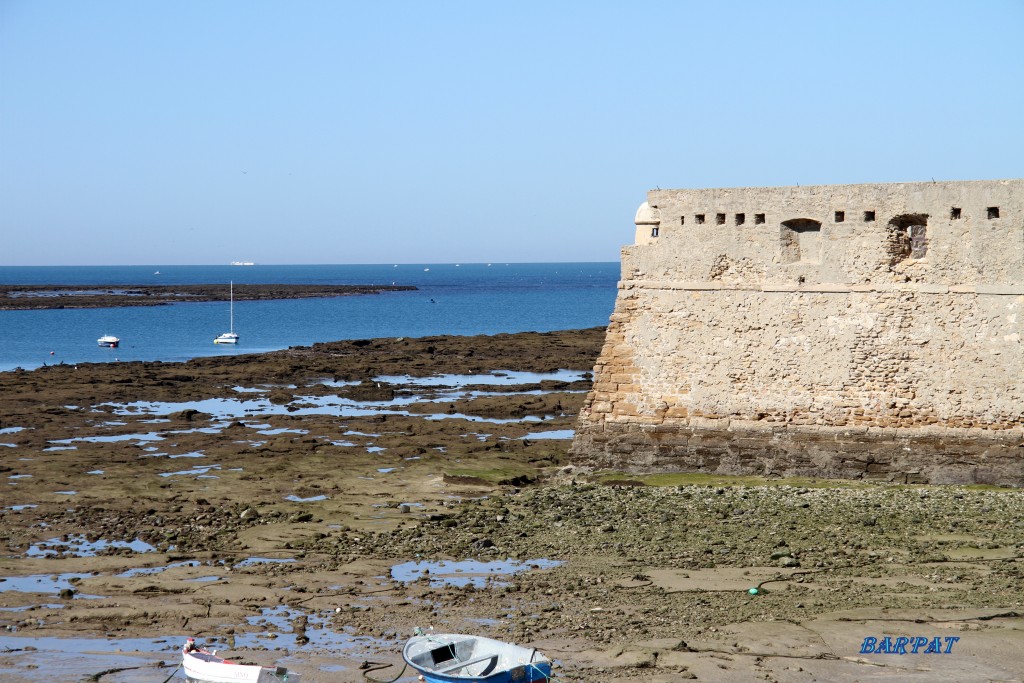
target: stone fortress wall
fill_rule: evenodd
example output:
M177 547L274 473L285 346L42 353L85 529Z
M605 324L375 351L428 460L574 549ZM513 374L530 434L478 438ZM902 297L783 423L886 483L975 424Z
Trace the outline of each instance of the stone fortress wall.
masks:
M651 191L636 215L636 243L623 248L618 298L572 447L575 463L631 471L673 471L885 479L904 482L1024 484L1024 180L1015 180Z

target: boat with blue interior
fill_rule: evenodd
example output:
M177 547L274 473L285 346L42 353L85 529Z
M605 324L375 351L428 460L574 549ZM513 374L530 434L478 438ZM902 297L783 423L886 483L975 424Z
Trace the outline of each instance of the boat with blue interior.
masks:
M479 636L459 634L433 634L417 629L416 635L407 642L403 650L403 657L407 664L418 671L421 679L429 683L463 683L470 681L477 683L522 683L549 682L551 678L552 661L534 648L525 647Z

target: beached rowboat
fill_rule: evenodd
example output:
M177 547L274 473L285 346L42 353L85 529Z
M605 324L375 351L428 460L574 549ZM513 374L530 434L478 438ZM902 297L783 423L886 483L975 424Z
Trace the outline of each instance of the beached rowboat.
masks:
M208 651L197 647L193 638L189 638L182 649L182 667L188 680L192 683L301 683L300 674L288 671L285 667L268 667L239 664L215 655L215 651Z
M478 636L457 634L424 634L418 631L418 635L409 640L403 650L403 659L421 674L421 679L429 683L464 683L468 681L483 683L529 683L551 681L551 661L534 648L524 647Z

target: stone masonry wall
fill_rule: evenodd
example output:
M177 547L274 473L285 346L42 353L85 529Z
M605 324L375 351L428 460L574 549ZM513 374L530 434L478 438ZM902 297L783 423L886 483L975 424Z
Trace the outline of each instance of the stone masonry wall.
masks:
M616 469L883 478L898 481L1024 484L1024 180L783 188L652 191L637 213L636 244L623 249L622 278L604 349L595 368L595 382L579 421L573 451L577 463Z

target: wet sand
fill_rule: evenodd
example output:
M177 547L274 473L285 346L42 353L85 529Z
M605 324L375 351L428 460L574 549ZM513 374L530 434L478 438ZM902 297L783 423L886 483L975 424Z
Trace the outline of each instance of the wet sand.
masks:
M559 681L954 681L1021 680L1024 501L1017 490L667 475L640 477L576 470L568 462L569 437L603 339L603 329L555 333L334 342L258 355L206 358L180 363L89 364L0 373L0 536L0 681L100 680L160 683L173 673L183 639L189 635L242 661L278 662L302 673L305 681L361 681L364 661L397 664L368 674L383 681L399 675L401 645L415 627L475 633L533 645L556 660ZM929 639L916 653L886 653L885 638ZM948 654L925 653L937 637ZM871 637L884 652L861 652Z

